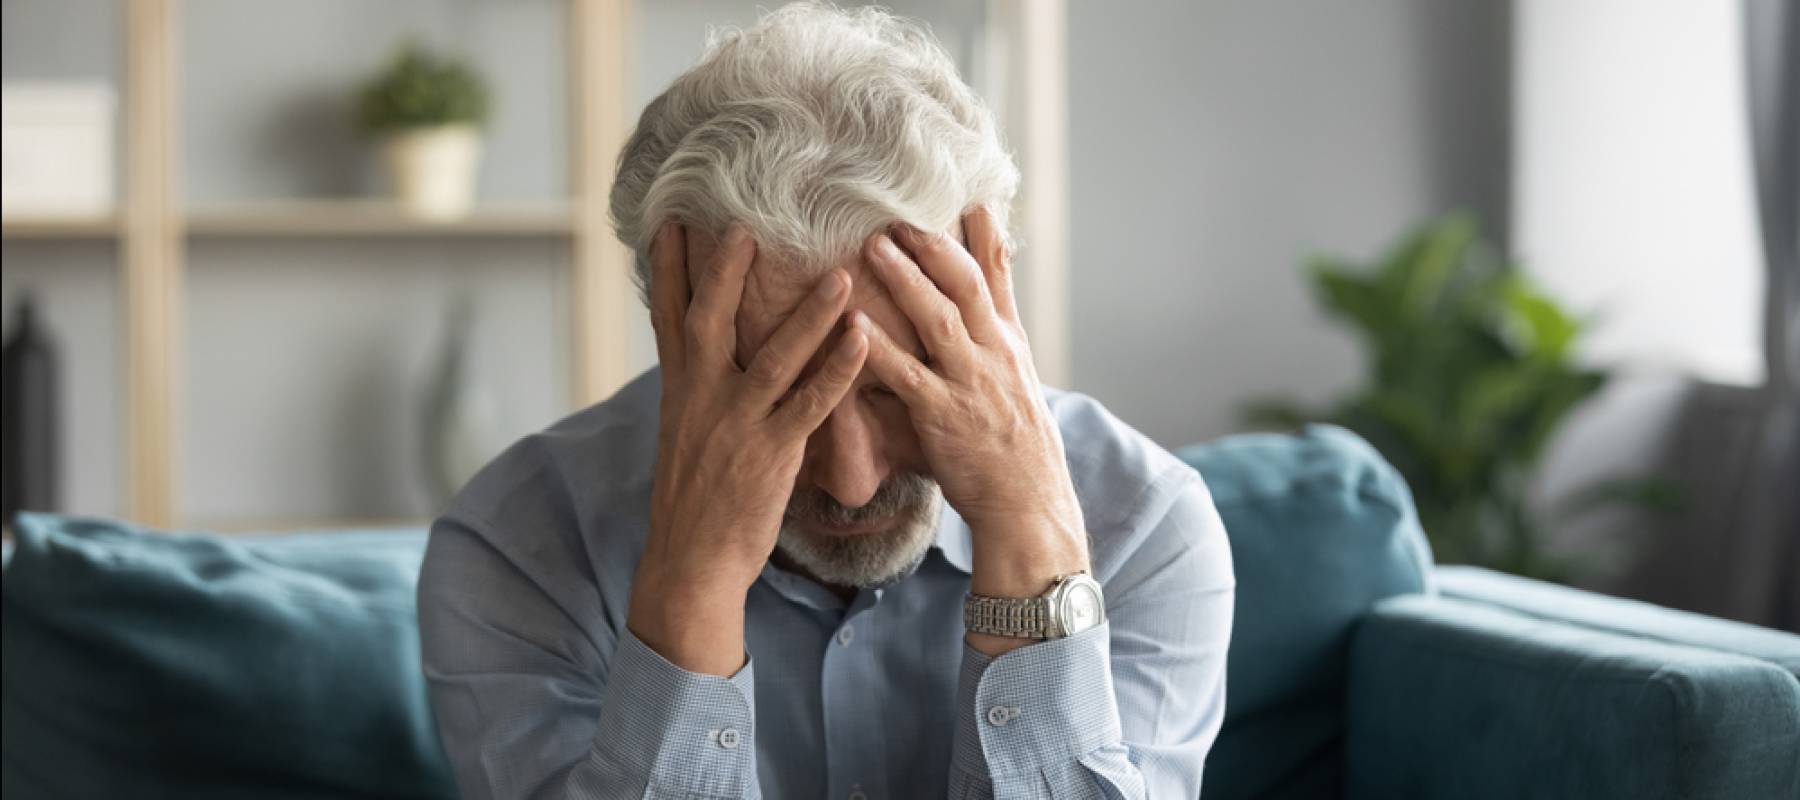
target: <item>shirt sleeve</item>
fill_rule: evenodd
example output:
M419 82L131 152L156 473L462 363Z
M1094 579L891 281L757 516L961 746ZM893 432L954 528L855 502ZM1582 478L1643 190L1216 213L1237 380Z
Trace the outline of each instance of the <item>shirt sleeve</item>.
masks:
M760 798L756 770L752 662L728 678L685 671L656 653L622 626L603 625L599 637L572 621L578 618L607 618L602 612L578 616L468 524L446 517L434 524L418 591L422 660L440 736L464 798Z
M958 724L953 736L950 798L1191 798L1199 796L1204 761L1224 719L1226 653L1230 637L1235 581L1223 526L1201 479L1189 470L1187 478L1175 477L1171 498L1148 511L1152 533L1110 578L1104 576L1108 620L1075 636L1026 645L993 659L965 645L958 685Z

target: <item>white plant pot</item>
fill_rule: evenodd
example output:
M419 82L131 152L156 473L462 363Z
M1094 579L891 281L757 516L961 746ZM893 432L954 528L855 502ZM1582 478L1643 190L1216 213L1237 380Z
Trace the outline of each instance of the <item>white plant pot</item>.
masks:
M426 219L452 219L466 215L473 204L481 144L479 132L473 125L447 125L398 131L389 135L384 145L384 155L395 200L403 213Z

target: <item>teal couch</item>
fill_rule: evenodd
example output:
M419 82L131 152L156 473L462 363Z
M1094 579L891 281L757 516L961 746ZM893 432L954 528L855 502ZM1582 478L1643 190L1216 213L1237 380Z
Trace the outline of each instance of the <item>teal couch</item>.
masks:
M1230 533L1239 583L1224 729L1208 762L1208 798L1369 797L1800 798L1800 638L1465 568L1433 568L1404 483L1366 444L1339 429L1313 428L1298 436L1238 436L1180 452L1206 478ZM250 538L153 534L110 520L30 514L19 516L0 603L0 795L22 797L446 797L454 794L419 676L413 585L426 534L420 530L342 531Z

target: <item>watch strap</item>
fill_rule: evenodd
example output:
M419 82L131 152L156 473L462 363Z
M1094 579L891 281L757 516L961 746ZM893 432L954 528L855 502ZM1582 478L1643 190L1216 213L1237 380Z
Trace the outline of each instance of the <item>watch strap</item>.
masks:
M1011 638L1034 639L1049 639L1048 600L1043 597L1015 598L992 597L969 594L965 597L964 622L967 631Z

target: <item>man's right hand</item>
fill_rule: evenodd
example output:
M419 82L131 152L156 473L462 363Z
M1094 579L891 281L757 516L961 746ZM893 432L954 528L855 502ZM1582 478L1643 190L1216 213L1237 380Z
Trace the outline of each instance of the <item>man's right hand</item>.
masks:
M844 396L860 371L868 351L865 333L848 329L820 369L803 382L795 382L842 315L851 287L850 275L838 268L821 278L816 289L765 343L746 367L737 366L735 318L756 247L746 228L735 224L699 270L691 295L685 231L672 221L662 226L652 247L651 314L662 370L661 419L647 543L634 579L627 625L638 639L677 666L690 671L730 677L744 665L744 606L747 592L773 551L786 505L802 462L806 441Z

